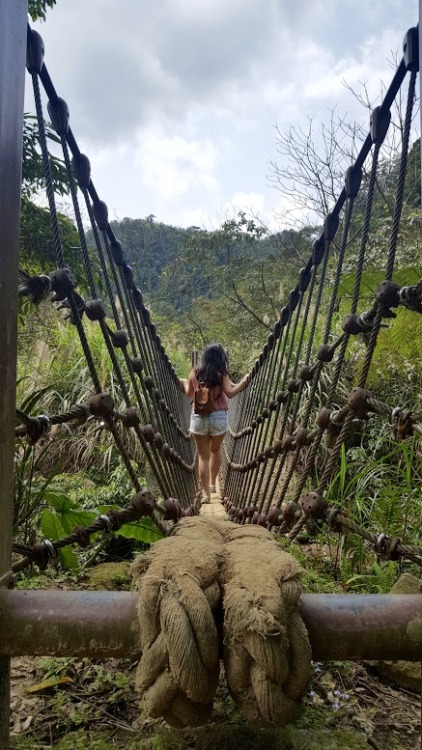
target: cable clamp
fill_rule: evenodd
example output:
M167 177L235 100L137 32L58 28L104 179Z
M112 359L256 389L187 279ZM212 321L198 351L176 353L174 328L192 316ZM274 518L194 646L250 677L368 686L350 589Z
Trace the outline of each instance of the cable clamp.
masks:
M381 533L377 538L377 539L374 545L375 549L376 552L381 555L387 553L388 553L388 545L389 537L386 533Z
M50 418L49 416L44 414L41 414L36 417L41 423L44 427L44 432L48 432L51 426L50 422Z
M113 523L109 516L105 514L101 514L99 517L99 519L100 519L106 523L107 527L107 531L109 532L113 531Z
M42 543L45 548L47 549L49 557L53 559L57 558L58 554L56 549L53 544L51 540L47 539L44 539Z

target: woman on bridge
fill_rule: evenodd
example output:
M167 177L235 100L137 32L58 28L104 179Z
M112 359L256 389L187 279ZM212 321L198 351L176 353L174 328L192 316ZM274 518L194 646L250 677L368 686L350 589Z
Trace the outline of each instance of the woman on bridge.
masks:
M220 344L214 343L205 347L199 363L191 370L188 379L180 379L180 388L190 399L192 403L192 410L189 430L193 435L198 450L199 476L202 488L202 503L210 502L210 493L215 491L216 480L221 463L220 448L228 427L228 398L232 398L239 393L247 386L248 376L244 377L239 383L233 384L228 373L227 358L224 348Z

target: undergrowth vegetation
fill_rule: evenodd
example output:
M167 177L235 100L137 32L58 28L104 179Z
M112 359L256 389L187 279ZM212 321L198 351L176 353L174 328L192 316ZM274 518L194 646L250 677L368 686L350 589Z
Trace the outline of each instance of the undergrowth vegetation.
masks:
M113 438L102 424L91 418L84 425L59 426L33 445L20 438L16 445L14 521L15 539L32 544L40 533L53 541L70 532L75 525L87 525L100 513L111 507L123 507L133 493L130 481L116 454ZM345 510L366 529L376 534L384 533L417 544L421 543L422 506L420 497L422 480L420 435L398 441L385 419L372 414L368 421L358 425L341 454L338 468L333 475L326 494L327 503ZM25 299L20 306L17 405L29 415L63 412L74 404L87 402L93 391L89 370L83 358L76 329L45 301L34 308ZM371 367L368 384L376 398L415 412L422 411L422 336L417 335L420 319L406 310L399 310L397 316L380 334ZM369 545L354 535L330 535L326 530L313 528L314 545L325 552L310 555L314 566L323 559L323 571L346 590L388 591L404 564L375 558ZM86 334L103 389L110 393L117 407L125 405L110 365L108 352L98 326L87 320ZM336 404L341 406L357 381L366 347L364 338L352 341L345 369L337 390ZM76 553L68 547L60 551L59 562L64 569L74 571L104 557L110 538L93 537L94 548L100 545L98 555L91 550ZM121 430L121 436L142 486L155 486L137 439L130 431ZM161 537L146 518L141 523L124 526L118 536L131 538L137 545L149 544ZM187 374L189 367L188 351L178 343L175 323L174 335L169 337L169 353L180 375ZM315 410L324 406L331 383L331 371L329 366L322 371L314 403ZM380 275L367 270L363 277L361 305L368 304ZM339 311L334 325L340 325L353 283L346 275L339 290ZM323 447L311 481L316 483L325 463ZM318 572L312 583L315 591L330 585L328 580L318 582ZM315 343L322 341L322 327L318 325L315 332ZM409 267L402 272L403 279L409 279ZM416 263L413 270L417 276L421 271ZM310 331L305 330L305 344Z

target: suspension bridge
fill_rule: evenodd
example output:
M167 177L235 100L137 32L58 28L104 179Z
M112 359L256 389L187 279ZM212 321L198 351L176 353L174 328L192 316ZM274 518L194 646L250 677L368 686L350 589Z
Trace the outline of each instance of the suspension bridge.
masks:
M0 315L3 322L3 346L0 352L0 474L4 480L0 554L0 746L9 747L8 692L11 656L23 654L82 655L96 657L131 655L140 657L138 681L150 711L177 726L206 721L212 701L221 650L217 624L220 604L224 606L224 642L232 647L223 655L229 682L241 705L276 725L292 719L307 682L310 659L422 659L422 604L419 596L300 595L297 569L275 538L293 541L311 524L335 534L357 534L380 558L422 564L422 549L410 540L389 536L382 527L377 534L327 499L327 490L352 430L375 415L389 422L394 436L404 439L422 435L422 415L407 405L380 401L367 386L380 330L400 307L409 311L409 323L422 313L422 279L399 284L394 279L401 224L412 121L415 114L420 42L417 26L407 30L402 57L380 105L372 113L367 136L344 178L344 187L309 250L308 260L249 374L247 388L231 402L229 431L224 442L218 496L201 514L195 450L188 428L190 405L180 390L179 378L152 319L122 245L110 225L107 206L97 193L88 157L81 152L70 124L69 106L56 90L46 64L41 36L27 26L25 1L17 0L0 8L0 93L2 103L0 118ZM13 444L17 435L35 443L56 424L80 424L95 419L111 433L134 488L126 507L99 515L89 527L78 527L61 539L41 539L33 545L12 542ZM75 326L92 381L93 397L58 414L30 414L15 408L17 299L21 295L35 304L50 299L67 312L67 325ZM149 515L165 538L150 550L135 570L141 597L127 593L12 591L15 573L33 564L43 571L65 545L86 546L96 531L112 531ZM41 153L57 266L36 277L17 267L25 64L33 88ZM370 249L375 188L394 103L399 94L407 98L392 220L382 277L369 307L360 308L362 278ZM60 140L89 299L82 296L62 242L46 131L43 98L47 98L47 113ZM341 320L336 313L357 200L364 201L350 307ZM87 319L100 328L120 394L119 402L104 390L84 326ZM154 480L154 491L142 488L124 437L130 432L138 440ZM357 383L345 394L340 385L350 347L365 338ZM241 617L255 607L260 619L252 642L251 623L242 630ZM93 241L88 242L82 213L89 217ZM164 695L154 693L156 682L167 680ZM100 267L104 292L99 290L94 267ZM166 581L158 596L156 578ZM164 644L164 629L175 629ZM265 682L266 695L259 694L259 682ZM185 648L176 650L181 631Z

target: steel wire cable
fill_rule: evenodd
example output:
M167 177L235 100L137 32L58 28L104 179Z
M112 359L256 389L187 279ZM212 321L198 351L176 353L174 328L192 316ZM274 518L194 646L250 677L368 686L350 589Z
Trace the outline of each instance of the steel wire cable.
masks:
M345 330L330 343L345 252L348 243L354 198L343 189L331 213L325 219L324 231L306 267L312 276L310 286L302 292L299 283L291 293L286 316L282 312L253 368L247 389L239 396L231 409L231 428L225 439L222 458L222 485L231 502L240 509L253 501L265 513L274 497L279 508L283 502L301 457L301 446L295 444L295 431L298 426L307 430L319 395L324 370L331 379L323 403L328 410L336 403L341 375L351 334ZM179 486L185 504L194 488L191 473L182 465L192 459L192 451L177 420L186 420L186 412L175 387L175 376L150 316L142 301L135 304L133 295L137 293L126 263L116 265L111 246L115 240L113 231L101 211L104 206L91 183L81 188L85 198L116 328L121 332L120 313L124 320L128 342L119 346L122 356L115 351L114 335L103 320L100 324L121 394L130 409L132 392L144 419L148 416L152 425L149 435L139 425L135 429L161 491L166 495ZM392 280L402 211L415 86L416 70L401 61L379 109L388 113L409 69L410 74L403 140L385 279ZM353 167L360 170L374 145L351 307L351 315L357 311L369 231L379 152L386 133L377 143L368 134ZM65 267L51 175L37 74L32 73L47 191L58 267ZM332 413L332 425L337 426L337 439L327 453L316 494L324 493L354 418L352 408L345 406ZM359 380L360 389L366 385L384 310L377 299L370 313L370 338ZM298 501L319 453L325 428L317 424L310 432L311 442L294 496ZM72 321L76 325L96 390L100 393L99 382L82 323L77 294L70 290L68 298ZM85 270L92 297L96 298L95 285L74 184L69 181ZM330 258L334 247L337 221L343 210L343 230L328 308L322 311ZM319 322L324 321L323 345L336 355L333 367L325 368L327 362L314 350ZM394 420L394 410L368 395L366 408ZM78 149L70 128L66 138L61 137L66 168L69 174L70 163L67 142L74 156ZM53 104L57 96L44 66L40 77ZM157 447L161 439L157 429L161 432L175 463L164 456ZM107 425L124 451L124 447L114 419L106 418ZM141 354L143 369L135 374L128 346L136 359ZM309 369L309 378L296 380L300 362ZM131 385L129 392L120 360L123 356ZM302 517L291 532L291 536L307 520ZM411 415L410 424L417 430L417 415ZM273 442L277 432L278 448L274 450ZM113 299L116 292L119 309ZM132 467L132 479L138 481ZM286 445L290 440L293 451ZM302 351L306 342L305 357Z
M373 209L373 202L381 142L376 142L374 149L365 207L365 211L358 257L356 274L354 283L351 312L355 314L357 307L361 282L369 236L370 223ZM323 436L324 428L319 428L310 452L302 478L293 497L293 501L297 502L304 488L310 470L314 463ZM337 386L339 380L348 343L349 335L345 334L340 354L336 363L334 374L327 400L328 408L334 399ZM284 498L292 476L289 471L281 494L281 500ZM304 423L307 424L310 414L309 407L305 413ZM308 356L311 354L308 348Z
M386 274L387 279L391 279L397 245L399 223L402 210L409 140L410 127L415 93L415 74L413 71L409 85L400 166L399 176L397 184L393 223L391 232L389 249L387 261ZM344 421L337 439L324 468L317 490L317 494L322 495L326 488L336 464L341 447L345 441L353 419L353 414L349 412ZM364 363L359 380L359 387L363 388L366 384L370 366L372 360L383 315L382 307L379 302L375 309L375 315L372 326L370 339ZM352 309L356 309L359 288L355 285ZM289 534L292 538L298 533L301 522L299 521ZM377 153L374 162L379 158ZM359 268L361 273L362 267L359 263Z
M60 232L57 220L53 187L50 173L48 168L49 160L43 124L43 116L37 75L33 73L34 93L40 130L40 136L47 189L47 192L52 220L54 240L59 264L64 267L64 257L61 250ZM95 285L92 274L75 188L71 174L70 161L65 138L61 137L66 169L68 174L70 187L77 225L88 282L93 298L96 297ZM102 249L88 197L88 190L84 189L84 193L103 272L107 287L108 295L116 325L120 327L119 313L116 308ZM122 375L118 361L112 350L108 334L104 338L127 405L131 404L125 391ZM136 354L132 332L125 306L121 305L134 353ZM72 310L73 319L79 330L81 327L78 311L69 296L69 305ZM91 358L90 366L97 392L101 392L98 377L94 371L93 361ZM108 422L108 427L114 435L117 444L123 449L123 446L114 426ZM138 483L126 455L124 459L136 488ZM81 337L85 355L88 347L83 331ZM113 272L107 239L105 241L109 262ZM160 484L161 478L161 472L155 472ZM117 278L114 274L114 281L119 293ZM146 398L142 403L149 403ZM162 481L161 488L164 489ZM144 444L144 449L148 447Z

